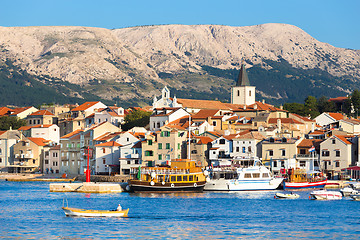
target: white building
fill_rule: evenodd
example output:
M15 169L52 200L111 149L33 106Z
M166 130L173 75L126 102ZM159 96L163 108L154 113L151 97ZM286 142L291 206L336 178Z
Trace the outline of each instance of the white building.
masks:
M172 122L185 116L189 116L188 112L181 108L163 108L161 109L155 109L154 108L153 113L150 117L150 131L159 131L161 127L167 124L168 123Z
M113 169L117 169L119 165L118 158L119 160L120 154L120 149L121 145L114 141L109 141L111 142L105 142L94 146L95 148L96 157L95 164L96 174L106 174L111 175Z
M0 171L8 171L8 167L13 163L14 159L14 154L13 147L21 138L21 133L17 130L10 130L6 131L0 131Z
M318 125L323 126L327 126L331 124L333 124L345 118L344 117L341 113L339 113L324 112L318 116L314 119Z
M26 137L43 138L47 140L57 143L58 145L60 141L60 130L58 126L54 124L42 124L44 125L28 126L24 126L19 128L19 131L22 131Z

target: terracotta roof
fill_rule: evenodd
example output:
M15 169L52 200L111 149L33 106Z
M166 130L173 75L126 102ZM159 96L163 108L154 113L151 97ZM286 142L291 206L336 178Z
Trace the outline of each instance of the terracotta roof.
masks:
M336 120L341 120L345 118L341 113L335 113L330 112L326 113L328 114L333 118Z
M251 139L262 140L266 138L262 135L262 134L257 131L251 131L247 130L247 131L242 132L238 134L237 133L236 139Z
M26 131L32 128L32 126L23 126L18 129L20 131Z
M185 117L182 117L171 122L165 125L166 126L171 128L175 128L183 130L187 128L189 125L189 117L187 116L183 116Z
M29 141L30 140L39 146L44 146L50 141L43 139L45 138L38 138L28 137Z
M183 108L187 108L204 109L218 109L231 110L227 105L219 101L211 100L206 100L188 99L177 99L177 102L182 105Z
M320 139L303 139L298 145L297 147L307 148L311 148L312 146L316 147L320 145L319 144L324 140Z
M143 141L139 141L133 146L131 147L134 148L141 148L142 146L141 142Z
M232 140L232 139L236 138L237 134L232 134L228 135L224 135L223 137L228 140Z
M93 118L95 117L95 113L94 113L90 114L90 115L86 117L86 119Z
M31 105L30 107L26 107L16 108L10 111L13 112L9 115L16 115L26 110L31 108Z
M0 116L1 116L8 114L11 110L11 109L6 107L0 107Z
M98 103L100 102L98 101L94 102L86 102L83 104L71 110L72 112L77 111L83 111L93 106Z
M291 113L291 115L293 115L299 118L304 121L311 122L317 122L314 120L310 119L306 117L304 117L294 113Z
M342 102L348 99L348 97L338 97L336 98L331 98L327 101L336 102Z
M333 135L342 141L346 144L351 144L351 142L347 140L345 136L339 135Z
M214 140L209 137L197 136L194 137L197 139L198 139L197 144L207 144L212 142Z
M212 117L218 112L220 111L217 109L201 109L200 111L192 116L193 119L205 119L209 117Z
M121 132L117 132L113 133L112 132L109 132L105 133L102 135L94 139L94 141L106 141L117 136L121 134Z
M122 145L114 141L109 141L111 142L106 142L99 144L95 145L95 147L121 147Z
M324 130L316 130L313 132L309 133L309 135L322 135L326 133L326 131Z
M356 119L344 119L343 121L351 123L356 125L360 124L360 120Z
M61 146L59 144L55 146L50 148L50 150L60 150Z
M54 115L54 114L46 110L40 110L38 111L37 111L29 115L29 116L33 116L48 115Z
M276 124L278 119L280 119L282 124L303 124L303 123L291 118L269 118L268 123L271 124Z
M145 133L137 132L129 132L130 134L137 138L141 139L145 138Z
M5 131L0 131L0 136L5 133L7 132Z
M83 132L83 130L79 129L77 130L76 130L72 132L61 137L61 139L68 138L69 138L81 132Z

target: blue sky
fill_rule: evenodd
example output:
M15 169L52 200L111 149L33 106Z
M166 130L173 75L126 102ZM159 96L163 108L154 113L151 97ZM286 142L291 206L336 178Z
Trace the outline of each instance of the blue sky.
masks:
M268 23L284 23L294 25L304 30L319 41L326 42L336 47L360 49L360 0L247 0L206 0L183 0L177 1L167 0L151 1L135 0L131 1L117 0L104 0L98 1L82 0L2 0L0 6L0 26L10 27L15 26L81 26L98 27L111 29L145 25L172 24L183 24L187 25L200 24L216 24L234 26L247 26Z

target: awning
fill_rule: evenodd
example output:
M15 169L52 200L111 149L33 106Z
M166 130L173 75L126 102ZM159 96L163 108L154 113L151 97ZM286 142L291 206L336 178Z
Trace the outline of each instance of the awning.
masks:
M342 170L360 170L360 167L358 166L354 166L352 167L341 169Z

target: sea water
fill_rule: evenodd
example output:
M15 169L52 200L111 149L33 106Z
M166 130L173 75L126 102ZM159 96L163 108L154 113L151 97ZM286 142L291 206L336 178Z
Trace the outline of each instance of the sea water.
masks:
M274 194L278 191L231 192L177 193L164 194L146 193L136 194L127 192L111 194L59 193L49 192L49 183L39 182L14 182L0 181L0 238L11 239L166 239L287 239L311 239L315 238L328 239L360 239L360 201L354 201L348 198L340 200L327 201L309 200L309 191L296 192L301 196L297 199L274 199ZM62 209L64 202L70 207L107 210L116 208L119 203L126 209L130 209L128 218L100 218L66 217Z

